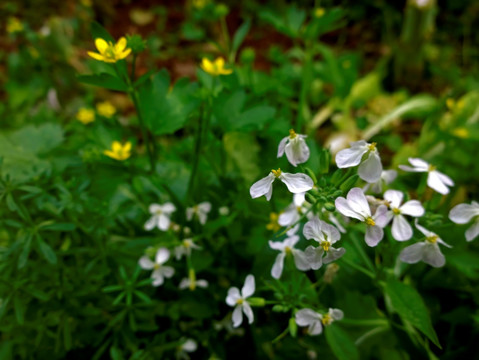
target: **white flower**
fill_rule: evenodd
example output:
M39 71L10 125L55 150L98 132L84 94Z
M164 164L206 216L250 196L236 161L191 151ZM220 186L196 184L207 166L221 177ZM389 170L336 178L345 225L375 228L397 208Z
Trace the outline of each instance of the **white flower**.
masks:
M192 219L195 214L198 218L199 222L203 225L205 224L207 220L208 214L211 210L211 203L207 202L203 202L199 204L192 207L188 207L186 210L186 215L187 221L191 221Z
M454 183L452 179L446 175L436 170L436 167L419 158L409 158L409 163L414 166L412 167L405 165L399 165L399 168L405 171L414 172L428 172L427 185L439 193L445 195L449 193L449 189L448 186L454 186Z
M296 267L300 270L305 271L310 269L310 267L306 257L303 251L293 248L299 240L299 236L295 235L287 238L282 242L272 242L270 239L269 244L270 248L276 250L280 251L276 258L273 266L271 272L272 277L276 279L280 278L283 270L284 264L284 260L287 254L292 254L293 256Z
M183 344L178 347L177 352L177 359L182 359L186 360L190 359L189 355L186 353L191 353L196 351L198 346L195 340L191 339L186 339L183 343Z
M405 241L411 239L414 231L404 216L405 215L416 217L420 217L424 215L424 209L418 200L410 200L401 205L403 198L403 193L396 190L387 190L384 194L384 199L389 202L390 211L388 213L388 219L393 218L392 233L393 238L399 241Z
M450 220L457 224L465 224L475 218L472 226L466 231L465 236L467 241L471 241L479 235L479 204L475 200L470 204L460 204L456 206L450 211L449 216Z
M174 251L176 259L179 260L184 256L190 257L192 249L202 249L191 240L193 239L184 239L181 244L181 245L175 247Z
M362 222L366 223L367 227L365 236L365 240L368 245L372 247L377 245L382 240L384 233L382 228L388 223L387 212L387 207L384 205L380 205L373 216L372 216L370 207L362 190L356 187L351 189L347 195L347 200L343 197L338 197L335 201L336 209L345 216L357 219Z
M305 213L309 210L310 205L305 199L305 193L298 193L293 195L293 202L279 215L278 220L278 224L282 226L289 226L295 224L301 217ZM307 216L311 216L313 215L310 211Z
M171 222L170 217L173 212L176 211L176 207L172 203L168 202L162 205L156 204L151 204L149 207L149 211L153 216L146 222L144 226L145 230L151 230L156 227L164 231L168 230Z
M323 264L327 264L336 260L344 254L346 250L342 248L337 249L331 246L338 241L341 235L335 227L315 217L306 223L303 229L303 233L306 239L312 239L318 242L320 246L317 249L310 245L305 251L310 267L314 270L318 270ZM326 257L322 257L326 252Z
M268 201L271 199L273 189L272 185L276 178L279 178L287 186L289 191L293 193L300 193L308 191L312 189L314 184L312 179L308 175L300 173L294 174L286 173L281 171L281 169L276 170L272 170L268 175L268 176L256 182L251 186L250 190L250 194L252 198L257 198L264 195Z
M346 230L340 222L333 213L329 212L328 216L328 220L332 223L333 223L336 228L342 233L346 233ZM345 222L346 220L348 221L350 220L343 216L342 217ZM323 208L323 213L326 212L325 208L324 210Z
M235 287L230 288L227 295L226 299L226 303L230 306L235 307L232 316L233 323L233 327L237 327L240 326L243 320L243 311L247 318L248 318L249 324L252 324L254 320L254 315L251 306L246 299L254 293L255 289L255 281L254 276L250 274L246 277L244 285L240 293L239 289Z
M230 212L229 208L227 206L223 206L219 208L218 211L221 216L228 216Z
M178 287L182 290L189 288L192 291L196 289L196 287L204 288L208 288L208 284L207 280L201 279L197 279L183 278L180 283Z
M425 241L411 245L403 249L400 254L400 260L406 263L413 264L422 261L434 267L442 267L445 263L445 256L441 253L438 243L448 247L452 247L446 243L436 234L419 225L416 219L416 228L424 234L426 238Z
M157 252L155 258L155 263L150 258L146 256L142 256L139 260L139 264L142 269L149 270L153 270L151 277L153 280L152 286L159 286L163 284L165 278L171 278L174 274L174 268L167 266L162 265L167 262L170 256L169 250L165 248L160 248Z
M285 153L288 160L293 166L297 166L297 164L305 163L308 159L310 155L310 151L304 139L307 137L306 135L296 134L292 128L290 131L290 135L282 139L278 147L278 151L277 158L281 157Z
M312 336L321 334L323 329L323 325L326 326L330 325L334 321L343 319L343 312L338 309L329 308L329 312L323 315L309 308L305 308L298 311L295 316L295 321L298 326L308 326L308 333Z
M362 140L350 143L350 148L344 149L338 152L335 159L336 163L339 168L345 168L357 166L361 163L358 169L358 173L360 178L370 183L375 183L380 180L382 171L382 164L376 147L376 143L368 143ZM365 159L362 162L363 156L363 155L367 155Z
M373 183L368 183L363 187L363 191L365 192L369 190L373 193L382 193L382 191L383 185L387 185L393 182L397 176L397 171L393 170L384 170L381 172L381 176L380 178L377 182Z

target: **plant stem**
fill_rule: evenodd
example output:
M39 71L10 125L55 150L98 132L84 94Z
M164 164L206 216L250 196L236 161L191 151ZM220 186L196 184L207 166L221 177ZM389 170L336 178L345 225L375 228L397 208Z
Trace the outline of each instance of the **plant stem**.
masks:
M194 153L194 157L192 171L189 180L187 198L189 202L192 196L195 183L195 180L198 168L199 161L202 142L203 124L204 110L204 106L202 106L200 111L199 118L198 126L196 134L195 148Z
M359 243L361 241L354 232L351 236L353 239L353 243L356 249L360 255L363 259L368 268L373 272L377 271L376 270L374 265L369 258L363 248Z
M370 337L385 331L389 329L389 326L380 326L375 328L374 328L369 331L365 333L355 341L355 345L358 346Z
M366 269L361 266L356 264L351 261L346 259L346 258L343 257L339 260L345 263L351 267L362 272L369 277L373 279L377 278L376 277L374 273Z

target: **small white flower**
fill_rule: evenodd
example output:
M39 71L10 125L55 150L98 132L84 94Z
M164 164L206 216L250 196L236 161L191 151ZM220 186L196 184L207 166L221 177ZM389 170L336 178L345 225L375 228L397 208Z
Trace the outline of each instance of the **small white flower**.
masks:
M399 168L405 171L414 172L428 172L427 185L439 193L445 195L449 193L449 189L448 186L454 186L454 183L452 179L446 175L436 170L436 167L419 158L408 158L409 162L413 167L405 165L399 165Z
M328 216L328 220L332 223L333 223L336 228L342 233L346 233L346 230L337 218L333 213L329 212ZM350 220L343 216L342 217L343 221L348 221ZM326 212L328 212L324 209L323 208L323 213Z
M221 216L228 216L230 212L229 208L227 206L223 206L219 208L218 211Z
M184 239L181 244L181 245L175 247L174 251L176 259L179 260L184 256L190 257L192 249L202 249L191 240L193 239Z
M208 288L208 284L207 280L201 279L193 279L193 281L189 278L183 278L179 285L180 290L189 289L192 291L196 289L196 287L204 288Z
M170 256L169 250L165 248L161 248L157 250L154 263L148 256L142 256L139 260L139 264L142 269L149 270L153 270L151 277L153 280L152 286L161 286L164 282L164 278L171 278L174 274L174 268L167 266L162 265L167 262Z
M207 220L208 214L211 210L211 203L207 202L203 202L199 204L192 207L188 207L186 210L186 215L187 221L191 221L195 215L196 216L197 216L200 223L200 224L204 225L205 224Z
M387 207L384 205L380 205L376 210L374 215L371 214L371 210L366 198L362 190L356 187L351 189L347 195L347 200L343 197L338 197L335 201L336 209L345 216L353 218L365 223L367 227L365 236L365 240L368 245L372 247L377 245L382 240L384 233L382 228L388 223L387 212Z
M290 131L290 135L282 139L278 147L278 151L277 158L281 157L285 153L288 160L293 166L297 166L297 164L305 163L309 159L310 151L304 139L307 137L306 135L296 134L292 128Z
M188 353L191 353L196 351L198 346L195 340L191 339L186 339L177 349L177 354L176 352L177 359L181 359L186 360L190 359Z
M376 143L368 143L363 140L350 143L350 148L344 149L338 152L335 159L336 163L339 168L344 168L353 167L361 164L358 169L358 174L360 178L370 183L375 183L380 180L382 171L382 164L376 147ZM367 155L364 161L362 159L365 154Z
M441 252L438 244L441 244L450 248L451 246L446 243L436 234L419 225L416 219L416 228L425 235L426 239L422 242L411 245L403 249L400 254L400 260L406 263L413 264L422 261L434 267L442 267L445 263L445 257Z
M318 242L320 246L316 248L309 246L305 251L311 269L318 270L323 264L327 264L336 260L344 254L346 250L342 248L337 249L331 246L338 241L341 235L335 227L315 217L306 223L303 229L303 233L306 239L312 239ZM322 257L326 252L326 257Z
M233 323L233 327L237 327L240 326L243 320L243 311L247 318L248 318L249 324L252 324L254 320L254 315L251 306L246 299L254 294L255 288L255 281L254 276L250 274L246 277L244 285L240 293L239 289L235 287L230 288L227 295L226 299L226 303L230 306L235 307L233 311L232 317Z
M273 266L271 272L272 277L276 279L280 279L283 269L285 256L292 253L294 260L295 264L298 269L304 271L309 270L310 268L308 261L303 251L293 248L299 240L299 236L295 235L285 239L283 242L272 242L270 239L269 244L270 248L276 250L280 251L276 258Z
M373 193L382 193L383 185L388 185L394 181L397 176L397 171L393 170L384 170L381 172L381 176L380 178L377 182L373 183L368 183L363 187L363 191L365 192L369 190Z
M471 241L479 235L479 204L475 200L470 204L461 204L457 205L450 211L449 216L450 220L457 224L465 224L474 219L473 225L466 231L465 236L467 241Z
M338 309L329 308L329 312L323 315L309 308L305 308L298 311L295 316L295 321L298 326L308 326L308 334L312 336L321 334L324 326L328 326L334 321L342 319L344 315L342 311Z
M298 193L293 195L293 202L279 215L278 220L278 224L282 226L289 226L295 224L301 217L304 214L309 210L310 205L305 199L305 193ZM306 216L314 216L311 212Z
M314 184L313 180L307 175L301 173L293 174L282 172L280 168L277 170L272 170L268 175L268 176L256 182L251 186L250 190L250 194L252 198L257 198L264 195L268 201L271 199L273 189L272 185L276 178L279 178L287 186L289 191L293 193L300 193L308 191L312 189Z
M145 230L151 230L156 227L161 230L166 231L168 230L171 222L170 217L172 213L176 211L176 207L172 203L168 202L162 205L156 204L151 204L149 207L149 211L153 216L146 222L144 226Z
M384 199L389 202L390 211L388 211L388 219L393 218L392 233L393 238L399 241L405 241L411 239L414 231L404 216L405 215L416 217L420 217L424 215L424 209L418 200L410 200L401 205L403 198L403 193L396 190L387 190L384 194Z

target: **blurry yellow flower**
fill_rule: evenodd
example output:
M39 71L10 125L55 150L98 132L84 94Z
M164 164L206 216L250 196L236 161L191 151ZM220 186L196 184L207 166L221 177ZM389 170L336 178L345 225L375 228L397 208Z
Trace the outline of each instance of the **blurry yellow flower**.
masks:
M23 25L18 18L14 17L10 17L7 21L6 29L8 33L12 34L14 33L23 31L24 28Z
M94 110L86 108L80 108L76 115L76 119L86 125L87 124L93 122L95 119L95 114Z
M451 98L448 98L446 101L446 105L449 110L453 110L453 109L455 105L455 100Z
M322 17L325 13L325 9L323 8L316 8L314 12L314 16L317 18L318 18Z
M214 76L223 75L228 75L232 73L234 71L231 69L227 69L223 66L225 66L225 62L223 58L221 56L213 61L213 62L206 58L202 58L201 68L206 72Z
M131 155L131 149L132 145L131 142L127 142L123 145L118 141L114 141L112 144L112 150L103 150L105 151L103 153L107 156L116 160L120 160L120 161L128 159Z
M111 118L116 112L116 108L108 101L103 101L105 102L101 102L96 105L97 112L102 116L107 118Z
M469 132L466 128L462 127L458 127L460 128L456 128L451 132L456 136L462 138L468 138L469 136Z
M95 39L95 45L99 52L100 53L96 53L88 51L88 55L93 58L97 60L102 61L109 63L114 63L125 58L130 54L131 50L130 48L126 48L127 44L127 41L125 37L121 37L116 44L111 43L113 42L108 42L103 39L99 38Z
M279 230L281 228L278 222L279 216L279 214L278 214L274 212L270 213L270 223L267 224L266 227L269 230L275 232Z
M90 0L80 0L80 2L83 6L87 7L91 7L92 5L92 1Z
M193 0L192 3L194 8L201 9L205 7L208 2L208 0Z

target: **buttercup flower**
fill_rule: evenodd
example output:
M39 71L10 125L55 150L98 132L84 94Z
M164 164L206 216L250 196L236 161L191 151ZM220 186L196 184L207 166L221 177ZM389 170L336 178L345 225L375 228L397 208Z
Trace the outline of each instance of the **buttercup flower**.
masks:
M309 308L305 308L298 311L295 316L295 321L298 326L308 326L308 334L312 336L321 334L324 326L329 326L334 321L343 319L343 314L342 310L330 308L328 312L323 315Z
M162 265L167 262L170 256L169 250L165 248L161 248L157 251L154 262L147 256L142 256L139 260L139 264L142 269L149 270L153 270L151 277L153 280L152 286L161 286L164 282L164 278L171 278L174 274L174 268L167 266Z
M94 110L86 108L80 108L76 115L76 119L85 125L94 121L95 119L95 114Z
M174 250L176 259L179 260L184 256L190 257L192 249L202 249L191 240L193 239L184 239L181 245L176 247L175 248Z
M297 268L302 271L310 270L310 266L306 257L303 251L293 248L299 240L299 236L295 235L285 239L283 242L277 242L269 241L269 245L271 249L278 250L280 251L276 258L273 266L271 272L272 277L276 279L280 278L283 270L285 257L289 254L293 254L294 261Z
M95 45L99 53L95 53L90 51L87 52L89 56L97 60L109 63L115 63L120 60L124 59L130 54L131 50L130 48L126 48L127 44L127 41L125 37L121 37L116 44L111 43L113 42L108 42L103 39L99 38L95 39Z
M107 118L111 118L116 112L116 108L108 101L103 101L105 102L101 102L96 105L97 112L102 116Z
M151 204L149 207L149 211L152 215L150 219L145 223L144 228L149 231L156 227L162 231L166 231L169 229L171 222L170 218L172 213L176 211L176 207L172 203L168 202L162 205L156 204Z
M377 245L382 240L384 233L382 228L388 223L387 212L387 207L384 205L380 205L373 216L371 214L371 210L366 198L362 190L356 187L351 189L347 195L347 200L343 197L338 197L335 201L336 209L342 214L348 217L354 218L365 223L367 227L365 236L365 240L368 245L372 247Z
M272 186L273 182L278 178L287 186L289 191L293 193L300 193L308 191L312 189L314 184L312 179L308 175L300 173L294 174L286 173L281 171L281 169L276 170L271 170L268 176L256 182L251 186L250 190L250 194L252 198L257 198L264 195L268 201L271 199L273 189Z
M294 130L292 129L289 131L290 135L282 139L279 144L278 149L277 158L281 157L285 153L288 160L293 166L297 166L297 164L305 163L309 159L310 151L304 139L307 137L306 135L296 134Z
M479 204L475 200L470 204L460 204L456 206L450 211L449 216L450 220L457 224L465 224L474 219L473 225L466 231L465 236L467 241L471 241L479 235Z
M445 195L449 193L449 189L448 186L454 186L454 183L452 179L446 175L436 170L436 167L419 158L408 158L409 162L413 167L405 165L399 165L399 168L405 171L414 172L428 172L427 185L439 193Z
M122 161L128 159L131 155L131 149L132 145L131 142L127 142L123 145L118 141L114 141L112 144L112 150L103 150L105 151L103 153L107 156L116 160Z
M204 225L205 224L207 220L208 214L211 210L211 203L207 202L202 202L202 203L186 209L186 215L187 221L191 221L193 218L193 216L197 216L200 223L200 224Z
M404 216L405 215L416 217L420 217L424 215L424 209L418 200L410 200L401 205L403 198L403 193L396 190L387 190L384 194L384 199L389 202L389 206L390 210L387 215L389 219L393 218L392 233L393 238L399 241L405 241L411 239L413 232L412 228Z
M335 159L336 163L339 168L347 168L356 166L361 164L358 169L358 174L360 178L370 183L375 183L380 180L382 171L382 164L376 147L376 143L368 143L363 140L350 143L350 148L344 149L338 152ZM365 156L363 161L364 154Z
M6 29L7 33L12 34L23 31L24 27L22 23L18 18L14 17L9 17L7 21Z
M426 238L425 241L411 245L403 249L400 254L400 260L406 263L413 264L422 261L434 267L442 267L445 263L445 257L441 252L438 244L451 248L451 246L446 243L436 234L426 229L417 223L416 219L416 227L420 232L424 234Z
M217 58L213 62L206 58L203 58L200 66L203 70L211 75L215 76L224 75L228 75L232 73L234 71L231 69L226 69L225 66L225 60L221 57Z
M343 248L337 249L331 246L340 239L340 233L335 227L323 221L316 217L306 223L303 229L303 234L307 240L311 240L312 239L318 242L320 246L317 249L310 245L305 251L311 269L317 270L321 267L323 263L326 264L333 262L342 256L347 251ZM326 252L326 257L322 257Z
M368 183L363 187L363 191L365 192L369 190L373 193L382 193L383 185L388 185L394 181L397 176L397 171L393 170L382 170L380 178L377 182L373 183Z
M254 294L255 288L255 281L254 276L250 274L246 277L244 285L240 293L239 289L235 287L230 288L226 299L226 303L230 306L235 307L232 316L233 323L233 327L237 327L240 326L243 320L243 311L247 318L248 318L249 324L252 324L254 320L254 315L251 306L246 299L250 297Z

